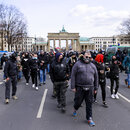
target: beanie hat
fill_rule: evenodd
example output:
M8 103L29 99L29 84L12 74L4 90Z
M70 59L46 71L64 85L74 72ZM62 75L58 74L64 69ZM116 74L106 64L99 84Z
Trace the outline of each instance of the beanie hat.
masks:
M62 54L58 52L58 54L57 52L55 56L56 60L58 60L59 56L62 55Z

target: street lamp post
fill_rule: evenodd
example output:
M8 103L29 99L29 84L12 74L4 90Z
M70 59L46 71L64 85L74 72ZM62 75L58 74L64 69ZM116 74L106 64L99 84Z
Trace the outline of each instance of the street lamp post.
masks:
M36 35L35 38L35 44L34 51L36 51Z
M112 41L113 39L113 44L114 46L115 37L114 39L114 35Z

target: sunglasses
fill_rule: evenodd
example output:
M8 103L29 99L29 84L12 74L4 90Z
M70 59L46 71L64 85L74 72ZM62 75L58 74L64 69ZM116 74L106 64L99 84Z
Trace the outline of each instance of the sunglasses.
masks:
M91 57L86 56L86 58L92 59L91 58Z

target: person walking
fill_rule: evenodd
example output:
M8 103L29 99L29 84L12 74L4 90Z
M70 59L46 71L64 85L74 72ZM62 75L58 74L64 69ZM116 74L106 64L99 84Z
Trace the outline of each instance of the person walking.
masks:
M90 52L84 52L82 56L81 55L79 61L76 62L72 69L71 80L71 88L74 93L75 91L74 105L74 109L73 116L75 116L77 115L77 111L81 105L83 101L84 100L85 100L86 106L86 117L87 121L90 126L95 126L95 124L93 120L92 119L92 109L93 97L93 93L96 93L98 88L98 73L96 67L93 63L90 62L91 55Z
M116 99L114 98L119 99L119 97L117 93L119 88L119 65L122 63L120 62L116 59L116 56L112 56L112 62L110 66L110 76L111 74L110 78L111 86L110 92L111 90L111 98ZM116 82L116 86L115 91L113 94L114 81Z
M4 73L6 78L5 81L6 79L5 84L5 103L8 104L9 102L10 96L10 92L11 84L12 82L12 97L15 101L16 100L18 99L16 95L17 87L17 76L18 72L16 60L16 55L14 52L10 57L10 59L6 62L4 70Z
M50 68L50 76L53 83L55 87L54 86L56 93L57 100L58 104L57 107L62 109L60 110L63 112L67 111L66 110L65 108L66 106L66 97L67 85L67 81L69 78L69 73L70 73L69 69L68 64L67 65L64 59L63 61L63 55L60 53L56 53L56 55L55 59L51 65Z
M130 87L130 48L128 51L128 55L124 58L123 63L123 67L125 68L126 72L125 72L127 75L127 79L125 79L126 86L127 84L129 89Z
M104 56L102 54L98 54L95 59L96 63L95 61L95 64L97 68L99 80L99 84L101 88L102 97L103 105L104 107L108 107L107 103L106 102L106 78L105 71L110 71L110 68L104 64ZM97 102L96 97L97 97L97 93L95 93L94 96L94 102Z
M30 65L29 67L30 58L28 53L25 53L25 55L23 55L21 63L22 67L22 71L26 81L26 85L29 85L30 73Z
M40 80L40 84L38 85L42 86L41 85L46 83L46 72L48 61L48 57L45 53L45 52L41 50L39 57L38 55L39 63L39 67L40 71L39 69L40 78L39 76Z
M37 81L38 69L38 63L37 54L33 54L32 57L32 58L29 63L30 68L31 72L32 84L32 88L35 88L37 91L39 89L37 85Z

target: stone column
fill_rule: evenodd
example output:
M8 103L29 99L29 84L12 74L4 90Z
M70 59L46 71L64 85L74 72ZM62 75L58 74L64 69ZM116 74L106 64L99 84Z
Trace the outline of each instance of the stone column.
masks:
M76 49L75 47L76 51L81 51L81 49L79 39L77 39L76 42Z
M45 47L45 51L47 51L46 48L46 44Z
M55 50L56 45L55 47L55 39L53 40L54 42L53 47Z
M72 50L74 50L74 39L72 39L71 42Z
M61 49L61 39L59 39L59 46Z
M68 52L69 47L68 49L68 38L66 41L66 49Z
M85 45L83 45L83 51L85 51Z
M50 51L50 40L48 38L48 47L47 45L48 49L47 47L49 53Z

